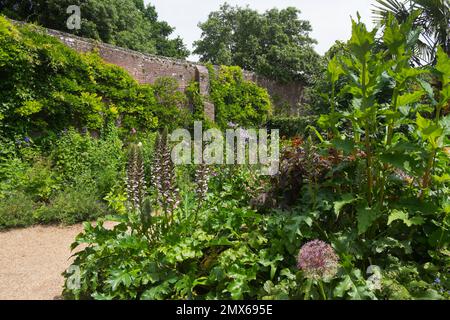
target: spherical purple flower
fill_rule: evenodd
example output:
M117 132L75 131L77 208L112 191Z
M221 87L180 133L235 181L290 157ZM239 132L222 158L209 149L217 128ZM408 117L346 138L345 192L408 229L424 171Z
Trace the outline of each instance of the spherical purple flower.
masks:
M307 278L315 279L317 280L322 279L326 280L334 277L338 270L338 263L339 259L330 245L320 240L315 240L307 243L301 247L298 257L298 268L302 270Z
M32 140L28 137L25 137L24 139L25 143L30 143L31 141Z

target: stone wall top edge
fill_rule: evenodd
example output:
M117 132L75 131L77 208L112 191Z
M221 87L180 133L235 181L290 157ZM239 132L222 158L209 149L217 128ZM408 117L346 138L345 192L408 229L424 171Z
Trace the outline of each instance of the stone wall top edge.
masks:
M200 66L205 67L205 65L200 63L191 61L151 54L139 52L131 49L121 47L103 42L102 41L89 38L82 37L69 33L53 29L47 28L39 25L31 24L36 26L48 34L60 37L71 38L77 41L86 43L95 46L101 46L115 51L119 51L136 56L137 57L148 59L163 60L185 66L194 67ZM15 20L7 18L10 21L15 24L22 25L30 25L30 23Z

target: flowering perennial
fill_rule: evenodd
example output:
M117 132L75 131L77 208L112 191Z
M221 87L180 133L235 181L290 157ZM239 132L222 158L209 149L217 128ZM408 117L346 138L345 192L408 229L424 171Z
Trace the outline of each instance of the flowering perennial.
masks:
M298 268L304 272L307 278L318 280L324 280L332 278L336 275L338 268L338 257L330 245L320 240L315 240L307 243L301 247L298 257Z

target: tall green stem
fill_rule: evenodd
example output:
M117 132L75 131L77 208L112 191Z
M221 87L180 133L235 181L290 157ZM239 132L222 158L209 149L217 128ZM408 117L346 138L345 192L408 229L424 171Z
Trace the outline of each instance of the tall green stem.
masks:
M382 177L380 185L380 205L383 205L385 193L386 176L386 172L388 168L388 164L384 164L384 172L382 173ZM394 119L390 119L387 129L385 141L385 146L387 147L391 145L393 136L394 128ZM396 89L395 87L392 100L392 110L395 114L397 112L397 108L399 92L397 87Z
M319 286L320 292L322 296L322 297L324 300L328 300L328 299L325 293L323 286L323 284L322 280L319 280Z
M392 142L394 125L394 119L392 119L389 121L388 128L386 138L386 146L390 146ZM397 112L397 108L398 100L399 93L397 88L395 88L394 91L392 101L392 110L395 114Z
M312 285L312 281L311 279L307 279L307 285L304 297L304 300L309 300L310 296L311 287Z
M433 148L433 149L428 159L427 165L426 167L424 176L422 180L422 187L423 189L427 189L431 184L431 176L437 152L437 148ZM436 109L436 114L435 121L436 125L438 125L440 120L440 115L442 106L438 105ZM423 198L425 190L422 190L421 198Z
M334 135L330 138L332 138L338 135L338 131L336 127L335 116L335 107L336 103L335 92L335 84L336 83L332 82L332 89L330 102L330 106L332 119L331 123L332 127L332 135Z
M370 121L372 120L368 116L365 125L365 142L367 169L367 177L368 181L367 196L369 206L371 206L372 202L373 185L372 164L373 166L372 157L371 145L370 130ZM361 81L362 89L362 96L363 102L362 100L364 110L367 111L367 90L366 85L367 65L366 61L363 61L362 77Z

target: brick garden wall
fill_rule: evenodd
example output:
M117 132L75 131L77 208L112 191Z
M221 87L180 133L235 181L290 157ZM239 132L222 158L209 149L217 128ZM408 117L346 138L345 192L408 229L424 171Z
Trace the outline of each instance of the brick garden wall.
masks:
M79 52L89 52L94 50L98 51L100 56L107 62L122 67L139 82L151 84L161 77L173 77L178 81L180 90L184 90L188 86L190 82L195 81L199 82L201 95L207 96L209 92L209 76L208 69L203 65L197 63L181 60L145 54L107 44L93 40L79 37L66 33L50 29L46 29L48 34L57 38L68 46ZM275 106L286 110L292 114L292 110L298 110L297 105L303 101L304 86L300 83L280 84L275 81L264 78L252 72L244 71L244 78L255 82L262 87L266 88L271 96ZM206 103L205 108L205 113L209 118L214 119L214 106L210 103Z

